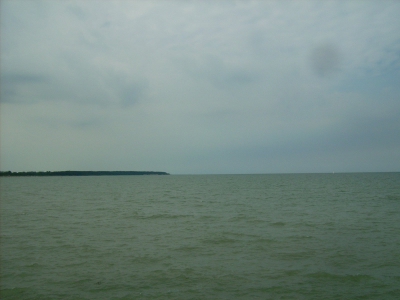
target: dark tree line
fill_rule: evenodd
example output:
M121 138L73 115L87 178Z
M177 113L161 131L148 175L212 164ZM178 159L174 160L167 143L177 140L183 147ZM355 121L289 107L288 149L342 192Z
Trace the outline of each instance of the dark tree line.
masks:
M0 176L98 176L131 175L168 175L170 174L165 172L143 171L53 171L37 172L33 171L25 172L16 172L7 171L3 172L0 172Z

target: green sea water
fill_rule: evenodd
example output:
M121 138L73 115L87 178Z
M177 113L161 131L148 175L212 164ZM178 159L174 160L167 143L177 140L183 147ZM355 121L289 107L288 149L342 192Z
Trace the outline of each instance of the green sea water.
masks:
M263 299L400 299L400 173L351 173L345 174L209 175L57 177L0 177L1 249L1 299Z

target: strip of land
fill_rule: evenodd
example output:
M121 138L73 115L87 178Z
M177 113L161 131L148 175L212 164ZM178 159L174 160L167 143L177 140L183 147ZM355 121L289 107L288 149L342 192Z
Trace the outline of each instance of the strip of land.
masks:
M8 171L4 172L0 172L0 176L104 176L127 175L171 175L166 172L142 171L47 171L37 172L33 171L25 172L15 172Z

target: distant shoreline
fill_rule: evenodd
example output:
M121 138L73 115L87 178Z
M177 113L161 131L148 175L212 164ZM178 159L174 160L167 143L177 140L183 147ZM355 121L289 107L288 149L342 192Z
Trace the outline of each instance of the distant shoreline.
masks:
M0 172L0 176L30 176L110 176L133 175L171 175L166 172L142 171L45 171L37 172L33 171L25 172L14 172L8 171L6 172Z

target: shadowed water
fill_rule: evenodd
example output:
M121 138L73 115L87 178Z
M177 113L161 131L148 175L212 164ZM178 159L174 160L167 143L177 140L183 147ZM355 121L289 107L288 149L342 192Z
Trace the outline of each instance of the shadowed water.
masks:
M225 175L62 177L1 178L1 299L400 299L400 173L356 173L352 174Z

